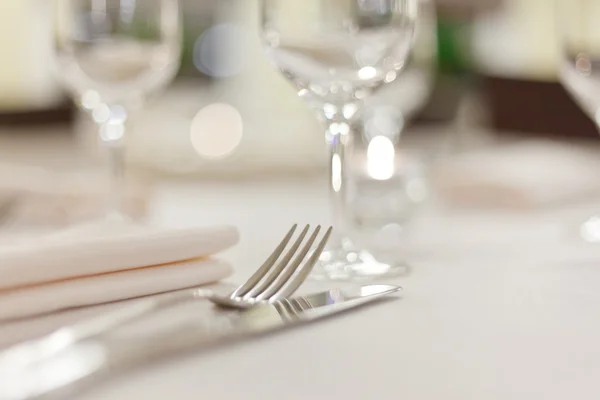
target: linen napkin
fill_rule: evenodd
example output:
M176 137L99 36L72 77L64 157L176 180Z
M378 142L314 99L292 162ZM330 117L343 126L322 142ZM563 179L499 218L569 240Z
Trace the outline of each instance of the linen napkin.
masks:
M0 245L0 320L25 317L62 309L126 299L197 286L218 281L231 274L231 268L227 263L209 258L213 255L234 245L238 240L238 232L234 227L224 226L178 229L163 229L140 226L130 223L113 223L81 225L59 233Z
M570 201L583 200L587 197L600 193L600 181L597 176L597 172L600 168L600 153L571 144L560 143L547 140L527 140L457 155L441 162L434 170L432 177L432 183L444 200L450 204L458 206L523 210L566 203Z

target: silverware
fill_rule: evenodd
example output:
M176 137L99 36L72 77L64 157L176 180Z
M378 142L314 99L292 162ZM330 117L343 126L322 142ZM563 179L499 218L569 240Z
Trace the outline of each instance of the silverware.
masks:
M17 367L24 367L54 355L81 341L101 335L128 322L136 320L153 312L187 300L198 298L208 298L215 303L231 308L244 309L262 302L274 301L292 295L306 279L324 248L332 229L328 229L313 253L305 263L301 264L317 237L321 226L318 226L300 251L298 251L310 228L307 224L298 238L277 264L275 265L290 241L297 227L295 224L264 263L249 279L230 294L224 296L202 289L182 292L167 298L153 301L146 299L94 318L84 320L72 325L61 328L42 337L19 344L0 352L0 364L12 363ZM290 262L295 253L296 257Z
M74 394L109 377L116 372L120 373L156 361L194 350L204 349L237 340L324 318L368 303L398 291L400 287L388 285L370 285L352 289L332 290L289 300L285 299L271 303L264 303L240 312L216 314L215 318L189 319L154 333L144 330L132 335L110 335L80 342L51 358L19 370L0 367L0 398L14 400L49 398Z
M271 255L257 271L244 283L227 296L222 296L209 293L208 298L217 304L226 307L243 309L251 307L260 302L273 302L291 296L308 277L324 248L331 234L332 228L330 226L307 261L301 265L303 260L309 252L317 237L321 227L317 226L301 250L297 253L310 228L307 224L297 239L280 261L275 265L291 238L298 225L294 225Z

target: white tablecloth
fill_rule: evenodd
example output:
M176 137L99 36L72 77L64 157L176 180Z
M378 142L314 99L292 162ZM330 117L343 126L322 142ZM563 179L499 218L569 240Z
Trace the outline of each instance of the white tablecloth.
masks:
M411 275L392 281L405 287L403 297L309 326L200 354L194 354L127 374L85 395L83 399L239 399L408 399L415 400L598 399L600 386L600 246L582 245L577 238L577 223L594 210L593 205L526 213L456 212L430 204L418 214L407 242L407 256L413 266ZM325 182L309 179L300 181L173 183L162 187L153 210L153 220L180 225L215 222L236 224L241 230L241 244L224 256L233 262L237 272L232 281L241 281L261 262L293 222L328 223Z

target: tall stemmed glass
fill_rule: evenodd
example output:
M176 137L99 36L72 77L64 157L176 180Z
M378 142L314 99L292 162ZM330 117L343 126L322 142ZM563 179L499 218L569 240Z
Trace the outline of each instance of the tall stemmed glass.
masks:
M555 3L556 9L557 31L559 35L561 61L559 70L562 83L582 109L596 124L600 127L600 0L559 0ZM583 239L590 242L600 242L600 216L593 216L581 225L580 232Z
M345 154L351 143L351 128L359 112L362 101L379 86L394 81L408 56L412 46L418 11L418 0L261 0L262 36L268 57L296 88L299 96L307 101L316 111L327 127L325 136L329 151L329 181L333 219L338 236L323 254L314 276L323 279L349 279L367 277L393 276L405 272L405 265L391 265L380 262L366 250L356 248L347 237Z
M124 174L124 140L126 120L131 111L141 106L148 95L169 83L175 75L179 66L181 34L179 0L56 0L55 17L55 64L60 79L82 109L88 112L99 126L99 135L108 152L110 165L112 187L109 194L108 216L112 220L126 220L122 211L123 180Z

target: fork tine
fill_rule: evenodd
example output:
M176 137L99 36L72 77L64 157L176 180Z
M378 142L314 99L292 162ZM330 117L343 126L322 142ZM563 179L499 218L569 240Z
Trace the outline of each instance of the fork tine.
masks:
M283 299L282 301L284 308L288 311L288 315L289 319L296 319L298 316L298 311L294 306L293 301L288 299Z
M300 246L311 226L307 224L297 239L285 255L274 268L269 269L269 271L265 273L264 279L259 281L244 294L238 294L241 296L248 298L255 298L267 288L269 287L289 262L292 257Z
M305 298L307 297L300 297L298 300L298 301L304 310L308 310L313 308L313 307L310 302Z
M231 297L239 297L243 296L259 282L270 269L284 250L290 240L298 225L294 224L273 252L265 261L261 267L244 283L237 288L232 294Z
M276 300L287 297L293 294L301 285L305 281L317 262L327 243L331 234L333 228L329 227L319 244L309 259L299 268L297 273L276 293L270 297L270 300Z
M301 314L304 310L301 303L296 299L291 299L290 302L293 309L297 314Z
M266 300L270 298L279 291L292 276L307 254L315 241L322 226L317 226L317 227L302 249L294 259L292 263L287 266L279 275L276 280L257 297L257 300Z
M283 320L288 321L292 319L292 315L290 312L285 300L282 300L284 301L274 303L273 305L280 316Z

